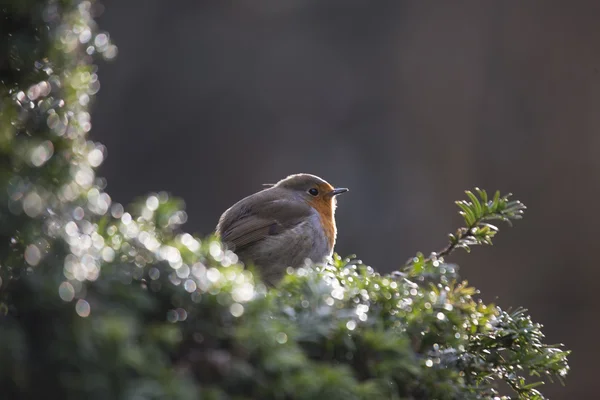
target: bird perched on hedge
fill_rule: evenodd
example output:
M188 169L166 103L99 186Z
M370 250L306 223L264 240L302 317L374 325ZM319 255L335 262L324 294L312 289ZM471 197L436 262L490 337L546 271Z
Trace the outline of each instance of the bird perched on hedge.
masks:
M291 175L268 188L242 199L224 212L220 218L216 230L217 234L230 250L234 251L243 262L256 265L266 283L274 284L282 277L287 267L301 267L307 259L319 263L332 254L336 239L337 230L334 215L336 207L336 196L349 190L345 188L335 188L324 180L314 175L306 174Z

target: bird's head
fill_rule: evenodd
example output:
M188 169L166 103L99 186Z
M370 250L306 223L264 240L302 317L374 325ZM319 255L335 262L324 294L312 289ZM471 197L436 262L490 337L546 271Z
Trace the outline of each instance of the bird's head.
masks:
M275 184L274 188L282 189L288 192L295 197L302 199L318 211L324 217L333 218L333 214L336 206L336 196L346 192L350 189L344 188L335 188L326 181L317 176L303 173L289 176Z

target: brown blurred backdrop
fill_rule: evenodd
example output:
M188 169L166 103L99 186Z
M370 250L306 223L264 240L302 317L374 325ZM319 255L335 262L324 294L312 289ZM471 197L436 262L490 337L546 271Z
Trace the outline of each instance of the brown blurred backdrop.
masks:
M92 138L108 145L109 157L101 170L114 201L125 202L151 191L166 190L186 199L189 220L187 230L203 235L212 231L221 212L237 200L293 172L312 172L352 191L340 199L337 216L340 231L337 251L343 255L353 252L380 271L390 271L415 252L437 250L444 246L446 235L460 223L453 201L463 197L463 190L474 186L512 192L530 208L512 230L503 226L493 248L476 248L471 255L456 254L463 276L482 291L482 297L504 307L525 305L536 320L544 324L548 343L563 342L574 351L567 387L546 387L544 392L554 399L593 399L600 353L597 284L600 274L596 259L599 218L597 204L600 187L600 1L454 2L322 0L214 1L104 0L106 10L99 23L112 35L120 50L116 63L99 67L103 87L94 111Z

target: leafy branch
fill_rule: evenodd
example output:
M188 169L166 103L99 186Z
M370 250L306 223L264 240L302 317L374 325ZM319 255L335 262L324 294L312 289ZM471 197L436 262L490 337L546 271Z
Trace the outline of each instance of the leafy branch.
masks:
M455 202L460 209L459 213L464 219L466 226L461 227L453 234L449 234L449 244L439 252L432 252L430 256L426 258L421 252L409 259L404 265L405 271L410 275L420 275L427 271L431 272L449 255L456 249L461 248L470 253L470 246L487 244L492 246L492 238L499 232L497 227L489 221L503 221L512 227L512 220L521 219L526 208L524 204L517 200L510 200L511 193L501 196L499 191L496 191L492 199L489 199L486 191L475 187L476 194L469 190L465 191L470 201L460 200ZM446 268L456 272L456 266L446 264ZM401 272L396 270L395 274L405 275Z
M498 231L498 227L488 222L497 220L505 222L510 226L513 226L511 220L517 220L522 218L526 206L518 200L508 200L512 195L511 193L501 196L499 191L496 191L493 198L489 199L486 191L475 187L476 196L472 191L465 191L470 201L462 200L455 202L460 209L459 213L464 219L466 226L460 228L453 234L449 234L449 244L434 257L442 258L451 254L455 249L461 248L470 253L470 246L487 244L492 246L492 239Z

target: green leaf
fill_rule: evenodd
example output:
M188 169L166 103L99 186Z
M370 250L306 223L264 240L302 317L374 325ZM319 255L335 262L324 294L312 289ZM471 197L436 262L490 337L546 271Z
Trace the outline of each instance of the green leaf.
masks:
M483 210L481 204L477 198L472 192L467 190L465 192L470 199L474 210L475 217L478 219L483 215Z
M500 198L500 191L496 191L493 198L491 208L491 212L496 212L498 209Z
M457 206L462 209L462 214L461 214L465 220L466 224L470 227L474 225L477 219L474 212L473 211L469 206L469 204L464 201L456 201Z
M481 203L486 206L487 206L488 200L487 192L477 187L476 186L475 190L478 194L481 199Z

